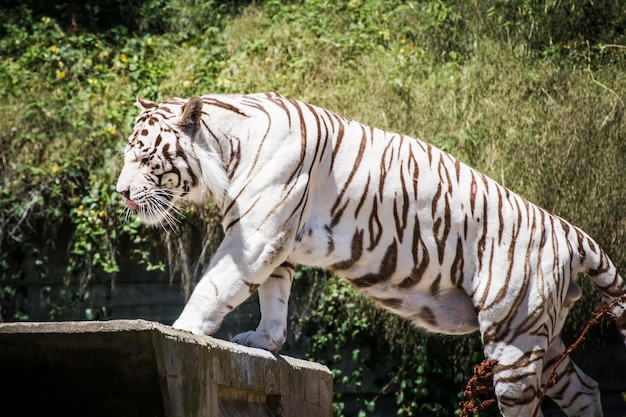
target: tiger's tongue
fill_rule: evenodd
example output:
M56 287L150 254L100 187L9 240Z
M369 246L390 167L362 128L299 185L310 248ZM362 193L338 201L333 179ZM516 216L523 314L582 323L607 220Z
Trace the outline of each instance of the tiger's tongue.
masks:
M139 207L138 204L131 200L127 199L125 199L125 202L127 206L131 209L136 211L138 208Z

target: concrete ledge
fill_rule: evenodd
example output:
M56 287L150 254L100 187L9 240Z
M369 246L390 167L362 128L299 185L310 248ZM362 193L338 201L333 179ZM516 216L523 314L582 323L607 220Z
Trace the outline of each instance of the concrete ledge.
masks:
M118 320L103 322L23 323L0 324L0 414L10 416L62 415L121 416L165 416L169 417L216 416L324 417L332 415L332 378L329 369L319 364L273 354L208 337L195 336L161 324L139 320Z

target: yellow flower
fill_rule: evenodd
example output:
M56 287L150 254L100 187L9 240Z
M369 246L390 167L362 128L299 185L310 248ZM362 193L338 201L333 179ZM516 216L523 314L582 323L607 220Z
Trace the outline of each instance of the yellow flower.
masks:
M127 62L127 58L126 54L122 53L120 59L120 60L122 63L126 63Z
M89 212L89 216L91 217L95 216L95 212L94 210L90 210Z
M60 170L60 168L56 163L52 168L52 173L53 175L57 174Z
M105 216L105 212L103 211L99 211L98 213L98 217L103 218Z
M189 80L185 80L182 85L183 85L184 88L186 88L190 87L191 83Z
M59 49L56 45L52 45L50 48L53 54L57 54L59 53Z
M78 217L82 217L83 215L83 211L81 210L77 210L77 215Z
M107 132L111 135L115 135L116 134L116 130L115 126L110 126L107 128Z
M57 77L59 80L63 80L66 76L66 75L65 71L57 71Z

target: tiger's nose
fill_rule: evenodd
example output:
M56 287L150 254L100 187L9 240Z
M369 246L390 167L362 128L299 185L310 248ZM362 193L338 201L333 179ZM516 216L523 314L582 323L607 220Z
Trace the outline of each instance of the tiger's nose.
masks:
M130 200L130 191L129 189L125 189L118 192L125 198L125 199Z

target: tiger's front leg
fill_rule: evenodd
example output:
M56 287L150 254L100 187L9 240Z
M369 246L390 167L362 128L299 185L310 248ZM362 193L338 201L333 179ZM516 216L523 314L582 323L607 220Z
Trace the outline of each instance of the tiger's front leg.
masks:
M287 330L288 303L294 272L294 266L288 262L284 262L281 266L277 268L263 284L258 289L261 314L261 320L256 330L242 333L235 336L232 341L244 345L263 349L275 352L279 350L286 340Z
M280 297L285 303L285 310L291 282L290 278L293 274L293 267L279 267L286 257L279 248L284 247L285 240L289 238L290 231L274 234L274 239L268 239L258 235L244 240L239 232L227 234L215 254L207 271L195 287L180 316L173 324L174 328L189 331L198 335L211 335L219 329L225 315L239 305L261 287L267 288L260 291L262 307L271 299L270 294L278 286L284 297ZM279 315L265 314L260 326L261 330L269 330ZM243 343L270 350L277 350L276 343ZM270 274L275 275L275 270L280 272L285 279L272 278L268 286L263 285L270 279ZM284 323L286 328L286 313ZM284 339L276 338L279 342ZM253 341L260 341L259 337Z

